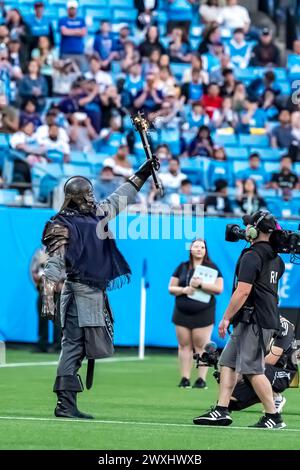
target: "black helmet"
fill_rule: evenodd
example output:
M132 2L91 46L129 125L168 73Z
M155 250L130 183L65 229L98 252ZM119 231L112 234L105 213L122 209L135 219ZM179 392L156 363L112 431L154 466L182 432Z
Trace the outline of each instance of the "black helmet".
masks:
M91 181L84 177L80 176L74 176L67 180L64 186L65 199L61 209L61 211L67 208L74 209L82 213L95 212L96 208L96 202L94 197L93 188Z

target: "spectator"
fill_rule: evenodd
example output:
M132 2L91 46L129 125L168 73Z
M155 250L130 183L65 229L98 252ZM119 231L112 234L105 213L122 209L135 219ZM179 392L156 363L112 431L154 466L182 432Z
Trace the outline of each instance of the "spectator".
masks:
M96 144L98 152L99 151L102 153L114 154L120 145L126 146L126 139L122 130L122 121L120 115L113 115L110 119L108 128L103 128L99 135L99 140Z
M1 94L0 97L0 134L12 134L18 130L19 126L19 120L18 111L13 106L9 105L6 95Z
M299 204L296 199L297 198L293 198L293 191L289 188L283 188L282 191L281 198L278 200L277 198L276 204L276 208L273 212L275 216L279 217L288 218L295 216L299 216Z
M194 137L195 137L198 131L198 130L201 126L205 126L207 127L210 123L209 117L206 113L204 108L201 102L194 102L186 117L185 128L195 134Z
M8 59L12 67L12 74L14 79L17 80L21 79L23 75L23 71L25 71L26 65L26 58L24 57L24 53L21 47L21 42L17 39L11 39L8 44Z
M238 28L234 30L233 37L228 44L227 48L227 52L230 57L233 64L236 68L244 69L248 67L251 56L251 46L245 40L245 34L243 28Z
M172 153L176 155L180 154L181 150L180 133L181 122L180 107L180 102L177 101L175 94L170 92L166 98L163 102L161 108L158 113L158 118L156 121L156 113L152 113L148 114L150 122L154 122L157 130L159 130L160 141L164 142L168 142L172 149Z
M225 53L223 53L220 58L220 62L215 66L211 68L209 76L209 81L212 82L216 82L221 87L224 83L225 78L224 75L224 71L231 70L233 70L233 64L231 63L231 59L229 55Z
M51 20L45 13L44 4L42 1L36 1L34 4L34 14L30 18L28 22L32 39L31 47L32 49L37 47L39 40L39 38L43 36L48 38L50 44L53 48L54 42L54 35Z
M30 122L33 123L35 131L40 125L41 127L42 123L40 116L37 112L36 107L36 101L32 98L28 98L28 100L23 102L22 110L20 114L20 126L22 127L26 122Z
M224 148L219 146L215 146L213 152L213 158L210 162L209 167L207 173L207 178L210 189L215 186L217 180L222 179L226 179L230 186L232 182L232 173L227 161L226 153Z
M124 45L124 51L122 57L121 63L121 67L122 71L126 73L130 72L131 67L139 63L140 61L140 55L133 41L127 41Z
M101 22L100 30L96 34L93 47L94 51L98 54L102 62L102 70L110 70L111 64L112 61L117 58L118 54L116 48L116 43L114 39L113 33L111 31L111 26L109 22L105 20Z
M48 94L48 86L45 77L40 74L40 68L38 62L35 60L31 60L28 65L28 72L22 79L19 84L19 95L23 102L30 97L34 97L36 99L37 107L38 112L42 111L45 105L45 101Z
M187 179L186 175L180 171L180 164L178 159L174 157L172 157L169 161L168 170L167 172L159 174L159 177L162 183L163 187L166 192L170 192L170 191L175 189L179 189L180 185L183 180Z
M233 70L228 68L223 70L223 76L224 78L223 83L221 87L221 96L224 97L233 97L235 90L236 86L236 82Z
M118 29L119 33L119 37L117 39L115 43L115 47L116 51L118 54L117 59L119 60L123 58L124 57L125 49L126 44L133 41L130 41L130 32L129 25L126 23L120 23Z
M239 171L236 175L236 185L240 194L242 194L242 187L243 181L248 180L246 179L251 179L255 182L257 187L261 187L265 185L268 181L268 175L263 166L261 162L260 154L256 153L252 153L249 157L248 162L249 166L243 170Z
M158 5L158 0L134 0L134 3L135 7L138 11L138 13L136 23L138 28L142 30L148 27L152 24L154 20L155 10L157 9Z
M185 36L183 30L179 28L173 28L171 35L171 40L169 44L168 52L170 57L170 62L183 63L190 62L191 58L191 48L190 44L188 40Z
M105 159L102 166L110 166L113 170L114 175L117 176L126 178L130 177L133 173L133 169L128 159L128 146L122 144L118 149L116 154L112 157Z
M128 107L132 107L133 101L136 97L138 93L142 91L144 88L144 80L141 73L141 65L138 63L134 64L132 64L129 69L129 73L126 76L126 78L124 84L124 91L127 93L128 97Z
M16 68L10 63L7 48L2 48L4 49L0 49L0 76L1 92L5 94L8 98L8 100L12 102L16 101L16 91L15 89L16 85L16 81L23 75L20 75L20 70Z
M251 22L249 14L247 9L243 6L239 5L237 0L226 0L226 7L222 8L219 16L218 21L222 26L231 30L234 30L238 28L242 28L246 34L249 30Z
M218 214L220 215L234 212L233 211L232 206L228 196L228 182L224 179L218 179L215 183L215 187L214 194L207 195L204 201L204 211L209 214Z
M219 0L207 0L207 1L204 5L202 2L199 11L200 16L203 22L207 24L214 23L219 16L221 12L221 8L219 5Z
M10 37L9 30L6 24L4 23L2 24L0 24L0 48L4 48L7 47L10 40Z
M230 129L234 133L238 123L238 114L233 110L232 97L226 96L223 100L221 109L216 109L213 114L212 119L212 123L216 130L223 128Z
M256 101L247 100L245 103L245 110L241 113L240 117L241 121L239 128L239 132L244 133L250 133L252 129L260 129L265 128L267 119L266 113L262 107L261 109Z
M38 143L33 123L31 122L25 122L18 132L12 135L10 139L10 146L14 149L24 153L29 164L30 165L40 162L46 162L46 160L43 156L46 150ZM26 168L24 175L25 177L25 181L27 181L27 177L25 176L28 172L28 168ZM25 163L20 161L20 164L23 163L22 167L27 167Z
M273 173L270 184L270 187L274 189L283 189L287 188L291 190L297 188L299 184L298 176L292 171L292 160L289 155L286 155L281 158L280 172L276 173Z
M145 76L149 73L158 74L159 72L159 66L160 62L161 54L159 49L153 49L148 59L144 61L142 67L144 77Z
M69 59L59 60L53 64L54 68L53 73L53 92L54 96L66 96L72 94L73 91L72 86L81 75L80 70L76 62Z
M32 51L31 57L39 63L40 69L41 74L46 78L49 92L49 96L52 96L53 88L53 77L55 62L57 65L58 59L58 55L52 45L48 37L46 36L39 36L37 39L37 48Z
M203 105L206 111L206 112L210 118L211 119L215 110L220 109L222 105L223 99L220 95L220 88L217 84L212 82L208 85L207 89L207 93L203 95L202 102Z
M182 207L186 204L192 205L192 210L195 210L195 205L200 203L200 195L195 196L193 193L193 189L192 182L188 179L183 179L180 185L179 192L178 190L175 192L170 194L168 198L168 202L172 208ZM198 184L197 189L203 190Z
M72 114L69 118L70 126L68 130L68 133L70 141L71 151L73 150L87 152L93 152L92 141L96 139L97 135L92 125L90 120L85 113L77 112Z
M155 153L161 164L162 164L169 161L170 160L172 156L169 146L166 144L161 144L157 146Z
M291 144L289 148L289 154L293 162L298 161L300 161L300 111L299 111L292 113L291 119L292 131L292 140Z
M28 60L29 58L31 39L30 30L28 26L25 22L23 18L18 9L13 8L7 11L5 19L6 23L9 33L10 39L16 39L20 41L22 46L22 49L24 53L25 59Z
M282 109L279 115L279 125L274 128L271 135L271 144L273 148L288 149L292 143L293 139L292 133L291 118L291 113L286 109Z
M94 185L94 194L97 201L101 201L105 199L117 189L120 185L120 179L114 175L113 166L104 166L101 170L96 181Z
M146 76L146 82L143 89L137 93L136 97L134 101L134 108L143 110L147 114L150 112L157 111L161 106L163 99L162 93L157 87L156 78L154 74L151 73Z
M157 85L157 88L161 91L163 96L168 96L168 94L173 92L176 86L176 81L173 75L169 66L163 66L165 67L160 67L159 78Z
M155 26L150 26L147 32L145 41L141 43L139 47L139 51L142 57L145 58L149 58L151 54L154 49L159 50L161 54L165 54L165 50L164 48L161 44L159 40L159 36L157 27Z
M56 109L51 109L47 112L45 120L45 124L44 124L37 128L35 136L38 141L42 141L48 137L49 135L49 129L51 125L59 123L58 122L58 117L59 111ZM69 142L69 138L67 133L65 129L63 127L59 127L59 134L58 139L67 143Z
M240 197L237 202L240 209L242 213L250 215L259 210L267 210L267 205L263 198L260 197L257 190L257 186L255 181L251 178L247 178L247 179L243 181L242 188L242 193Z
M188 83L183 84L183 85L181 89L182 95L189 104L193 104L195 102L199 102L201 99L203 95L203 86L201 77L201 73L199 69L192 69L192 80Z
M254 101L259 101L261 97L267 90L271 90L276 96L280 93L280 89L276 81L276 77L273 71L266 71L263 78L258 78L253 80L248 87L247 90L249 98Z
M202 57L203 62L205 70L211 71L212 70L219 68L221 63L221 60L224 54L224 47L222 43L223 42L217 42L215 43L210 45L209 47L209 51L205 54Z
M269 121L273 121L277 119L279 113L278 108L276 104L276 96L273 91L274 90L266 90L262 97L261 102L261 107L264 111L266 115L267 120Z
M182 83L184 84L188 82L191 82L192 78L192 71L195 69L199 70L200 74L200 79L202 84L207 85L209 82L209 76L207 72L203 69L203 64L202 57L197 53L199 52L193 52L191 55L191 67L186 69L183 74Z
M95 80L95 81L99 86L99 92L102 93L110 86L114 84L113 83L111 75L106 71L102 70L101 65L102 67L101 61L98 57L98 56L95 55L90 58L89 67L89 71L85 73L85 78L89 80Z
M275 66L275 67L280 65L280 52L277 46L274 44L271 30L268 28L263 28L258 44L253 48L252 54L251 65L256 66L268 67L269 66Z
M202 36L202 40L199 45L198 48L198 52L201 56L201 54L205 54L209 52L211 47L212 46L220 42L221 40L221 32L218 23L214 21L213 23L208 25L204 30Z
M52 153L56 154L57 153L61 154L63 162L68 162L70 154L70 146L61 135L59 126L55 123L48 126L48 135L46 135L42 138L37 139L38 144L43 147L48 158L51 160L51 155Z
M101 127L108 127L111 117L116 116L120 116L121 102L121 97L118 93L117 87L113 85L106 88L105 93L100 96L101 100L102 118Z
M213 154L213 142L210 133L209 126L203 125L199 128L198 133L191 143L188 150L188 156L196 156L211 157Z
M76 0L71 0L67 2L67 16L60 18L58 25L61 34L60 49L60 57L63 59L70 59L76 61L81 71L86 71L86 62L84 54L84 38L87 34L87 31L84 19L77 16L77 12L78 4Z
M236 84L234 92L232 101L233 105L233 110L239 113L240 112L245 108L246 104L247 96L246 89L244 83L240 82L236 82Z

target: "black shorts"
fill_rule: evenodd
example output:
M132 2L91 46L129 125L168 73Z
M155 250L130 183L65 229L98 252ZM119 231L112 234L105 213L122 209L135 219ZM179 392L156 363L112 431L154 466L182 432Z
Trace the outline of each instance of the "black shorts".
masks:
M236 401L232 400L230 401L229 408L230 411L241 410L249 407L255 404L260 402L260 401L250 383L245 376L242 381L238 382L232 394ZM289 384L293 379L295 372L287 371L284 369L277 368L276 366L266 364L265 374L272 386L273 391L279 393L283 392L287 388L289 387Z

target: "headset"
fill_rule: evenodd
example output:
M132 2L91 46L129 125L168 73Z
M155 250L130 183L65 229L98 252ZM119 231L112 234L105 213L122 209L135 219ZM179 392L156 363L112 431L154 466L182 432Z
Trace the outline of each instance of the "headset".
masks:
M246 228L246 239L251 242L252 241L256 239L259 235L260 232L259 227L259 226L264 219L268 219L269 220L273 219L273 217L271 213L266 211L267 212L263 212L262 214L256 222L252 225Z

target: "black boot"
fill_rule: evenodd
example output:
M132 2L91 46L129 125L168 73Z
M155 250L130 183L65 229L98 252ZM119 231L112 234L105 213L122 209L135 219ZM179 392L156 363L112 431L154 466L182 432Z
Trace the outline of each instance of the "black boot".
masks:
M57 405L55 409L54 413L56 417L68 418L87 419L95 419L92 415L80 412L77 407L76 398L77 392L73 391L68 391L62 390L56 392L58 398Z

